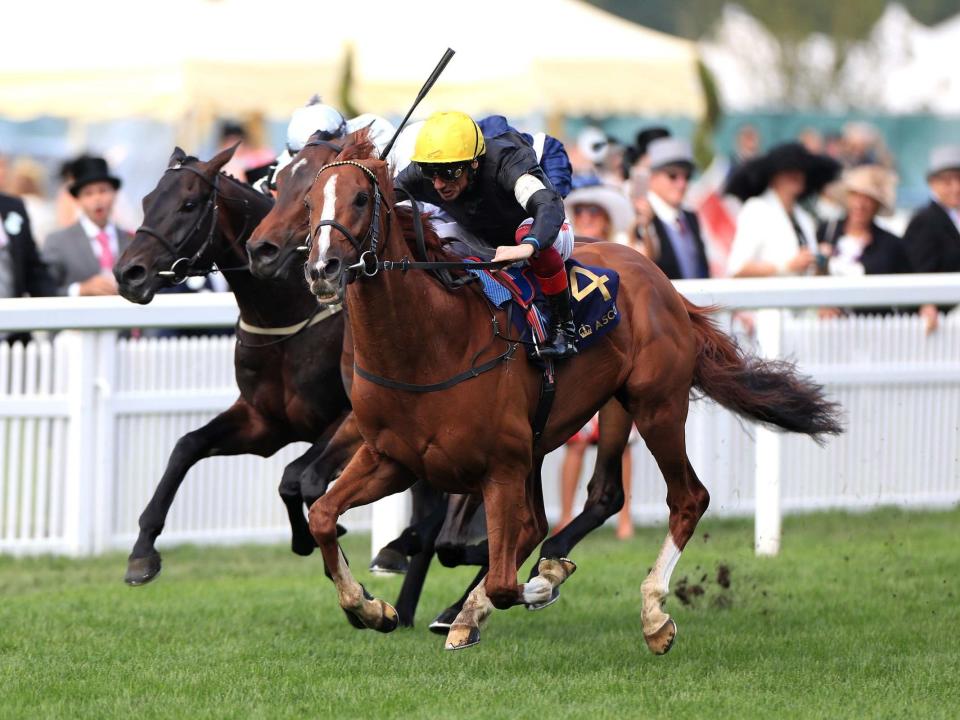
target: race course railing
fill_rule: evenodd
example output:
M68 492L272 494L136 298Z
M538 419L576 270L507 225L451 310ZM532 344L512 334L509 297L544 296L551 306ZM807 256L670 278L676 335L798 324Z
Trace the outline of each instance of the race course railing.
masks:
M939 329L927 337L918 316L852 316L823 322L801 307L960 305L960 274L832 278L682 281L675 286L693 302L756 311L754 340L763 355L792 357L844 406L847 432L820 448L808 439L782 435L744 423L708 400L692 403L687 432L688 454L712 497L711 515L756 515L756 551L774 555L780 547L780 512L836 507L854 509L879 505L942 506L960 502L960 312L942 316ZM88 554L132 546L139 514L151 495L176 440L227 407L238 396L232 366L233 337L130 339L118 331L133 329L233 327L238 313L232 294L161 295L149 306L134 306L118 298L51 298L0 300L0 334L15 331L61 331L25 345L0 343L0 552ZM300 442L267 459L248 456L205 459L190 472L174 504L161 542L279 542L288 536L286 517L276 492L283 467L307 448ZM664 483L641 443L634 447L632 512L640 521L661 522L666 516ZM344 521L349 529L372 528L376 548L407 521L403 500L389 499L372 510L356 509ZM549 516L556 518L559 453L551 453L544 466L544 487ZM588 456L584 476L593 468Z

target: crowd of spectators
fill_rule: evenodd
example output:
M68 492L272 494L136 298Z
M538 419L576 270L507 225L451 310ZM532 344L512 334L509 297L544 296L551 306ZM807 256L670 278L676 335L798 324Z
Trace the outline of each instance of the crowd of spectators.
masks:
M569 143L574 170L574 187L593 186L588 197L574 192L566 201L578 234L590 234L598 222L586 213L597 213L596 197L617 195L630 201L632 212L627 233L617 232L615 238L652 258L670 279L717 277L761 277L814 275L853 276L896 273L960 271L960 145L940 145L930 153L927 170L930 204L913 211L908 223L890 220L897 209L895 161L876 128L866 122L851 122L839 132L823 134L808 127L793 141L765 148L755 127L744 124L735 134L733 151L726 157L716 158L710 168L697 168L687 139L671 137L666 127L641 127L633 144L624 147L595 127L585 128L575 143ZM938 308L927 306L920 309L929 333L937 327ZM608 198L604 206L608 225L612 226L622 202ZM820 317L829 318L857 310L823 309ZM868 312L896 312L893 307Z
M901 235L889 220L895 209L897 180L893 159L876 128L858 121L833 134L805 128L794 141L765 148L757 129L747 124L738 129L730 156L715 159L710 168L697 168L689 141L657 126L641 128L630 146L619 145L597 127L587 127L567 147L574 170L573 189L566 198L566 209L578 233L627 244L653 259L670 279L802 275L852 276L883 273L960 271L960 144L935 147L927 163L930 204L916 210ZM49 189L40 166L28 158L0 162L0 297L116 294L111 267L132 236L114 220L114 205L121 183L103 158L84 155L63 164L57 189ZM253 173L269 165L271 154L250 141L242 125L224 123L220 139L223 146L244 140L234 173ZM931 306L920 309L930 331L936 328L938 309ZM227 289L217 276L203 287L185 289ZM842 310L825 310L824 318L842 314Z

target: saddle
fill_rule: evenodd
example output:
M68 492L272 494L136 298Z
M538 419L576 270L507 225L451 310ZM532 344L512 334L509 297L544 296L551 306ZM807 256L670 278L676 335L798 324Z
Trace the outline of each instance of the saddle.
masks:
M524 342L531 360L539 360L535 347L545 339L547 326L550 320L548 306L530 267L523 265L495 273L485 269L469 270L482 284L486 298L495 308L502 309L512 302L518 311L510 313L515 331ZM618 325L620 318L616 303L619 286L619 275L612 269L588 266L570 258L565 263L570 291L573 314L579 337L577 344L580 352L588 348ZM446 249L468 261L485 262L493 259L495 248L472 243L461 237L444 244Z

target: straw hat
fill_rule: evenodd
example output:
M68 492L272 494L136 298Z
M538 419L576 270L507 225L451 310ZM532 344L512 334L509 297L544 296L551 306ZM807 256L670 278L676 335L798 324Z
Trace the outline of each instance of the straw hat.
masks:
M888 216L892 214L895 207L897 176L892 172L881 166L875 165L861 165L845 172L842 181L844 193L855 192L874 199L879 205L878 215Z

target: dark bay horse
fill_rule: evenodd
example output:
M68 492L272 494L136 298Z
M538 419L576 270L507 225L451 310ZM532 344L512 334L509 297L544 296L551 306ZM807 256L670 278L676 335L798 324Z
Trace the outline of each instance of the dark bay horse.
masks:
M344 320L341 312L320 309L303 281L270 282L254 278L247 269L245 240L272 207L272 201L248 186L220 172L235 150L230 147L204 163L176 148L156 188L143 199L144 223L114 267L121 295L133 302L147 304L170 279L222 269L241 311L234 361L240 396L231 407L177 442L154 494L139 519L139 534L130 556L125 581L133 586L149 582L161 569L161 559L155 545L175 495L188 470L201 459L217 455L254 454L267 457L295 440L313 443L310 449L286 468L279 488L291 521L293 551L306 555L316 547L306 523L300 489L300 475L325 450L340 466L356 451L357 441L334 448L329 439L351 410L341 377Z
M684 428L691 390L697 390L743 416L815 437L840 432L837 406L825 400L820 387L797 375L792 365L745 356L709 319L707 310L685 301L653 263L629 248L605 242L582 246L574 254L585 264L612 268L620 274L619 325L594 346L559 365L555 407L539 444L534 446L531 421L539 394L540 374L495 327L509 327L503 313L493 312L480 293L453 293L423 274L391 272L386 263L397 263L414 253L401 230L388 171L384 162L366 157L354 147L320 170L307 198L312 229L307 269L311 290L322 303L347 301L355 351L354 414L364 442L331 490L310 507L309 523L337 589L340 606L364 626L387 632L396 627L396 613L386 602L370 597L352 575L337 542L336 521L344 511L408 488L418 476L443 491L483 495L489 544L489 573L473 592L447 634L447 650L478 643L480 627L494 609L546 601L574 568L565 558L542 558L538 575L524 585L517 582L517 567L543 538L547 530L538 471L543 455L563 443L612 397L630 414L666 480L670 528L656 561L641 587L641 620L645 640L653 653L665 653L673 643L677 625L662 609L672 572L710 499L687 458ZM430 386L459 376L465 380L433 392L413 392L396 384ZM432 237L433 257L444 257Z
M246 242L251 271L257 277L275 280L289 278L292 273L301 279L304 243L309 230L307 210L304 201L318 170L333 158L340 147L318 138L312 138L278 175L276 203ZM594 472L589 484L587 501L582 512L560 532L546 541L541 554L545 557L569 557L574 546L586 535L619 511L624 501L621 473L621 458L633 420L617 402L610 402L601 410L599 444ZM423 583L430 560L429 552L440 531L435 501L421 485L415 485L414 524L399 538L381 550L373 565L381 564L392 555L419 555L411 564L397 608L402 624L412 617L416 605L402 600L413 596L416 585ZM488 552L485 544L469 545L444 542L436 548L441 563L447 566L467 564L485 566ZM473 584L462 598L439 614L430 626L432 630L445 632L462 607ZM345 386L349 389L353 375L352 354L343 366ZM309 480L302 482L302 493L307 502L323 493L311 490ZM460 507L451 507L450 514L468 524L470 515L459 515ZM361 131L344 144L357 144L368 141ZM463 530L458 523L448 529L453 537L463 536ZM412 223L406 222L401 227L406 236L413 233ZM484 567L474 582L479 583L485 573ZM326 477L326 472L317 472L314 477ZM351 424L347 431L356 433L355 425ZM322 456L316 463L324 464Z

